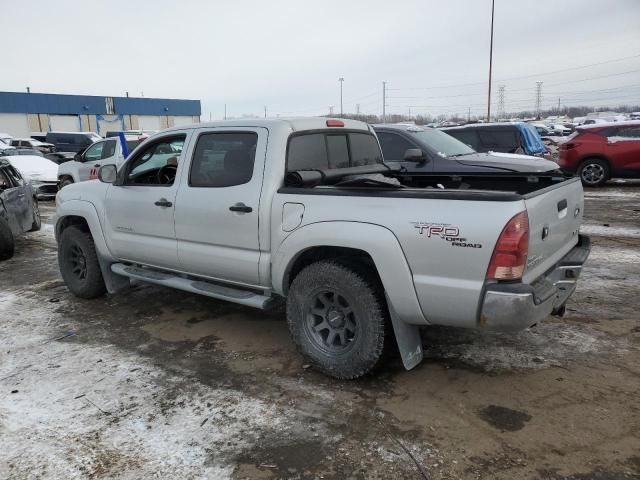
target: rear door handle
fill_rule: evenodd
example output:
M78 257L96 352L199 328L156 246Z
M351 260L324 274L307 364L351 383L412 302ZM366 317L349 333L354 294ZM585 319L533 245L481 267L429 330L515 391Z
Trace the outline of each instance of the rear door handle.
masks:
M154 205L161 207L171 207L173 203L163 198L153 203L156 204Z
M252 207L248 206L241 202L240 202L229 207L229 210L235 212L249 213L252 212Z

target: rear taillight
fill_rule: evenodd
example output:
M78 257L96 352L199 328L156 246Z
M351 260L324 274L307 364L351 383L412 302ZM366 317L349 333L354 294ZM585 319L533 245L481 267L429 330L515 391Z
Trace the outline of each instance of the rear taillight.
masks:
M522 277L526 264L528 252L529 224L527 212L523 211L513 217L506 225L502 231L495 246L489 267L487 273L487 278L495 280L516 280Z

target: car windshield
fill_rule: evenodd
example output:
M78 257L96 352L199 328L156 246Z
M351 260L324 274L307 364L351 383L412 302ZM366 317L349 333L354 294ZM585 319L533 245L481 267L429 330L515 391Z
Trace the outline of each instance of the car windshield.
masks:
M453 137L439 130L428 128L417 130L408 129L408 133L415 136L420 142L424 143L443 156L457 156L475 153L475 151L467 145Z

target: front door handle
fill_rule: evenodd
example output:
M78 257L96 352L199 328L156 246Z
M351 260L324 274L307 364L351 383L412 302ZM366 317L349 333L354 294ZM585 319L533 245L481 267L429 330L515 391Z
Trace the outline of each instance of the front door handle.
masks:
M161 198L161 199L153 203L157 206L162 207L171 207L173 203L163 198Z
M240 202L229 207L229 210L235 212L249 213L252 212L252 207L248 206L241 202Z
M98 168L99 167L102 165L98 164L94 164L94 167Z

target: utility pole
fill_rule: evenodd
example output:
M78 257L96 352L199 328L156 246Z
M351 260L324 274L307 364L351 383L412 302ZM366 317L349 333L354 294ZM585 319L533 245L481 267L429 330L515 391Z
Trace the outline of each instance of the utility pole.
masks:
M30 92L30 88L28 85L26 88L27 93L32 93Z
M211 123L212 119L212 112L210 112L209 115L209 120Z
M562 98L558 97L558 106L557 108L559 114L560 111L561 103L561 99Z
M504 99L505 85L500 85L498 91L498 118L503 118L504 116Z
M487 122L491 121L490 120L491 106L491 98L492 76L492 58L493 48L494 26L494 14L495 0L492 0L491 21L491 28L490 47L489 70L488 96L487 102Z
M537 82L536 83L536 116L539 121L540 118L541 103L542 95L542 88L543 82L539 81Z
M344 78L342 77L341 76L338 80L340 84L340 116L343 117L343 86Z
M264 109L264 118L267 118L267 107L265 104Z
M333 116L334 111L334 107L335 106L331 105L329 107L329 116Z
M468 115L467 120L468 124L470 121L471 109L472 108L468 107Z
M224 120L228 119L227 118L227 105L225 102L224 107Z
M384 80L382 83L382 123L386 123L386 83Z
M360 103L356 104L356 111L357 115L360 115L360 104L358 104Z

